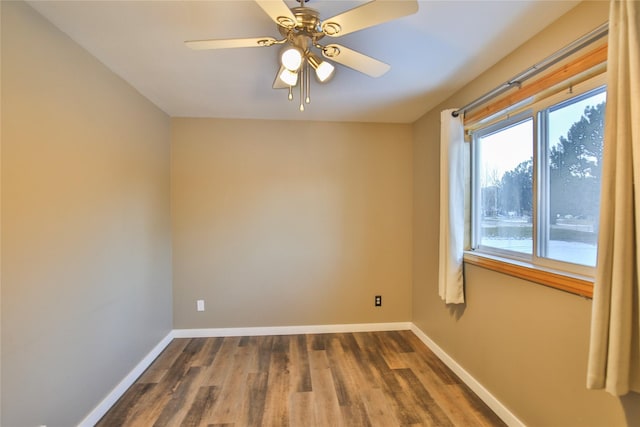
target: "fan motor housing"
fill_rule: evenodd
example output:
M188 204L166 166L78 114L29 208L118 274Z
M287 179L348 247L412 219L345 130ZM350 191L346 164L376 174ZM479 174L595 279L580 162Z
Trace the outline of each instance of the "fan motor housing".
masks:
M297 21L295 27L292 29L279 25L278 26L279 32L284 36L306 36L311 38L316 41L325 36L320 26L321 22L319 12L314 9L306 7L297 7L291 9Z

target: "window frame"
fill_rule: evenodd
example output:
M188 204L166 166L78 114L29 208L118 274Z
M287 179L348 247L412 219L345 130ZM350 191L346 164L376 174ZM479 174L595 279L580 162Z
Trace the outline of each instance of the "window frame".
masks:
M549 129L545 126L551 107L558 109L573 102L580 102L580 100L606 91L606 86L603 75L585 82L574 91L579 93L572 93L569 97L558 94L540 102L540 107L537 113L540 128ZM534 264L538 264L544 267L559 270L565 270L572 273L590 277L595 277L595 266L590 266L568 262L540 256L541 251L539 247L534 252ZM540 208L536 214L539 225L542 225L543 230L538 230L536 241L546 244L546 240L542 236L543 232L549 233L547 221L542 221L544 213L542 209L549 209L550 200L543 200L543 194L549 197L549 192L544 193L540 187L536 193L537 203ZM537 146L537 155L540 160L548 153L550 141L547 132L541 132L539 128L537 133L541 136ZM550 191L550 179L548 170L542 170L548 166L539 160L536 175L541 178L540 186L545 186L544 191Z
M549 189L549 175L541 169L547 166L546 162L540 161L547 152L549 142L544 125L548 114L541 114L550 108L602 91L606 91L605 74L600 74L573 86L567 91L560 92L520 107L515 106L485 119L475 125L471 137L471 205L470 232L471 250L465 252L464 261L468 263L588 297L592 296L595 267L588 266L542 257L539 246L544 239L542 233L548 232L548 224L543 225L543 209L548 209L548 197L543 197L543 190ZM475 179L479 169L479 157L477 153L477 139L522 122L529 119L533 119L533 141L532 154L533 160L532 241L532 254L494 248L481 245L479 241L480 205L480 179Z
M531 260L528 254L487 246L483 246L481 243L479 228L474 225L479 224L481 213L479 207L479 203L474 202L481 200L481 191L479 178L474 180L475 172L479 170L480 157L477 153L477 139L497 133L499 131L508 129L531 119L532 121L533 143L535 143L535 121L530 109L523 112L512 116L511 115L505 119L479 129L473 133L471 147L471 159L472 163L471 174L472 198L471 209L472 214L471 225L472 234L471 243L472 249L484 253L491 255L514 259L518 261L530 262ZM532 238L535 234L535 227L532 230ZM535 216L535 205L533 214Z

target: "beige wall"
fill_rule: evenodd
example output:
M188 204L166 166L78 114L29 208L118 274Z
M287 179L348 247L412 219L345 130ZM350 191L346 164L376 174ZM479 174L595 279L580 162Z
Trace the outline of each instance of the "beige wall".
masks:
M171 329L171 260L169 180L169 118L22 2L2 2L2 300L2 425L14 427L30 426L69 427L80 422Z
M608 16L608 2L585 2L580 5L414 124L414 171L413 322L454 358L517 416L529 426L627 426L620 402L604 392L586 390L586 370L591 302L580 297L473 266L465 267L467 305L460 307L447 307L437 298L438 232L438 169L439 110L459 107L496 86L606 21ZM638 406L640 401L632 396Z
M172 122L172 187L174 322L175 328L202 328L329 324L408 321L411 317L412 162L411 127L407 125L263 121L251 120L184 119L174 118ZM196 299L205 299L206 312L196 312ZM375 294L383 295L383 307L375 308L373 302Z

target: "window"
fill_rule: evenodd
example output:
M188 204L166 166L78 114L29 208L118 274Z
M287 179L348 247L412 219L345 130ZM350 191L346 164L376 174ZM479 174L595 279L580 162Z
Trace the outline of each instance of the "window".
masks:
M524 262L540 268L591 277L596 263L604 119L606 93L602 78L596 78L568 91L537 102L521 113L512 112L510 117L480 125L473 133L472 156L472 246L478 252L517 262Z
M533 145L533 119L529 117L505 121L481 131L476 135L474 149L477 172L475 176L478 184L476 214L476 246L495 251L512 251L514 256L533 253L533 195L532 191Z
M582 265L595 267L597 254L597 238L600 198L604 115L606 96L604 87L572 98L539 112L540 121L541 151L540 157L541 171L539 253L540 257Z

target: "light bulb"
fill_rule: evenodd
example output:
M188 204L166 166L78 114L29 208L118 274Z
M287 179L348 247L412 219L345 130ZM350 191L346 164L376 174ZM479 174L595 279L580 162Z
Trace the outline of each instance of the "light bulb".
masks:
M308 62L314 69L316 73L316 76L320 82L325 82L329 80L333 76L335 68L330 62L324 61L319 57L316 54L310 53L307 56Z
M285 68L280 74L279 76L280 80L290 86L294 86L297 84L298 78L298 73L296 72L291 71Z
M326 81L333 75L335 68L333 65L326 61L322 61L316 69L315 68L316 75L320 82L324 82Z
M300 49L294 46L290 46L283 50L280 57L282 65L287 69L291 71L297 71L300 67L302 63L303 59L303 55Z

